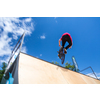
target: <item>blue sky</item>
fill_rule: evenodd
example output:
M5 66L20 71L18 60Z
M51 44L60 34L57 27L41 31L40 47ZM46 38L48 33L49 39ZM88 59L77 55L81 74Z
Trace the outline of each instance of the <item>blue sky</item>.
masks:
M67 32L71 34L73 42L73 45L71 49L68 49L67 54L65 60L66 63L67 61L72 63L72 61L71 57L74 56L75 56L79 69L81 70L87 67L91 66L99 78L100 76L100 63L99 59L100 53L100 43L99 45L100 39L99 40L100 34L100 18L98 17L23 17L11 18L13 17L7 18L2 18L0 17L0 41L0 64L4 61L8 61L10 54L13 48L22 34L23 34L24 30L26 30L26 33L23 46L22 51L28 54L39 58L50 62L55 61L59 62L59 64L63 66L64 64L62 65L60 60L57 55L57 52L59 49L58 41L61 37L63 33ZM91 73L92 71L88 70L87 73Z

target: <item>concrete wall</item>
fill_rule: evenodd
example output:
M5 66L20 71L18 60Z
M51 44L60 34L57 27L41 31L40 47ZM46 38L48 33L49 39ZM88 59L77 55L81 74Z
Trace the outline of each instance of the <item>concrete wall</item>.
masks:
M18 72L18 80L19 84L100 84L100 81L96 79L89 77L79 73L66 69L50 63L36 58L25 54L24 53L20 53L19 63Z

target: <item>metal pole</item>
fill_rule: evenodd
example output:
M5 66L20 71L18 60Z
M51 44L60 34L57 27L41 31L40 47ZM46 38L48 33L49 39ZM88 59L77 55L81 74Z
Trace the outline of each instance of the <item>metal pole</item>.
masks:
M6 73L7 69L11 66L9 65L12 58L15 53L18 49L20 46L19 52L20 54L22 46L25 34L25 31L17 43L12 52L9 60L8 63L5 73ZM22 40L20 44L17 48L15 52L14 51L14 50L18 44L21 39L22 37Z
M88 67L80 71L81 72L91 67Z
M25 34L25 33L24 31L23 35L20 47L19 52L20 54L22 46Z
M94 74L97 79L98 79L91 66L90 67Z
M12 53L17 46L21 39L22 39L23 35L20 37L20 38L12 51Z
M90 66L86 68L81 71L79 72L81 72L89 68L91 68L92 71L96 78L98 79L91 66Z

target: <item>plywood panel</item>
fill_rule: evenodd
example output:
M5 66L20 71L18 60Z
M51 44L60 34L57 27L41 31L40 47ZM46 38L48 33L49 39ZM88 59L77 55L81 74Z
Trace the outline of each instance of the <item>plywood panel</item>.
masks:
M37 59L33 57L28 56L24 54L20 54L19 69L19 83L24 84L24 83L27 84L31 84L29 83L34 84L32 83L37 84L42 84L40 83L45 84L64 84L68 83L66 81L58 70L59 70L58 66L56 66L47 62Z
M61 71L61 72L63 76L69 83L70 84L86 84L86 82L81 78L80 74L72 71L61 68L60 67Z
M100 84L100 81L95 79L81 74L73 71L67 70L69 69L62 68L58 66L42 60L36 58L22 53L20 53L19 67L18 70L19 84Z

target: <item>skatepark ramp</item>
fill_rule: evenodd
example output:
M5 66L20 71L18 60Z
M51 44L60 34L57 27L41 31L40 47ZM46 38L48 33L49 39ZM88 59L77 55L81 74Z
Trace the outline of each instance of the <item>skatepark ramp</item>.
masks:
M24 53L21 52L18 56L15 61L12 65L12 66L5 74L5 76L9 76L8 74L9 72L12 73L12 77L14 78L13 84L100 84L100 80L98 80L94 78L90 77L80 73L76 72L70 70L57 65L51 63L40 59L35 57L33 57Z

